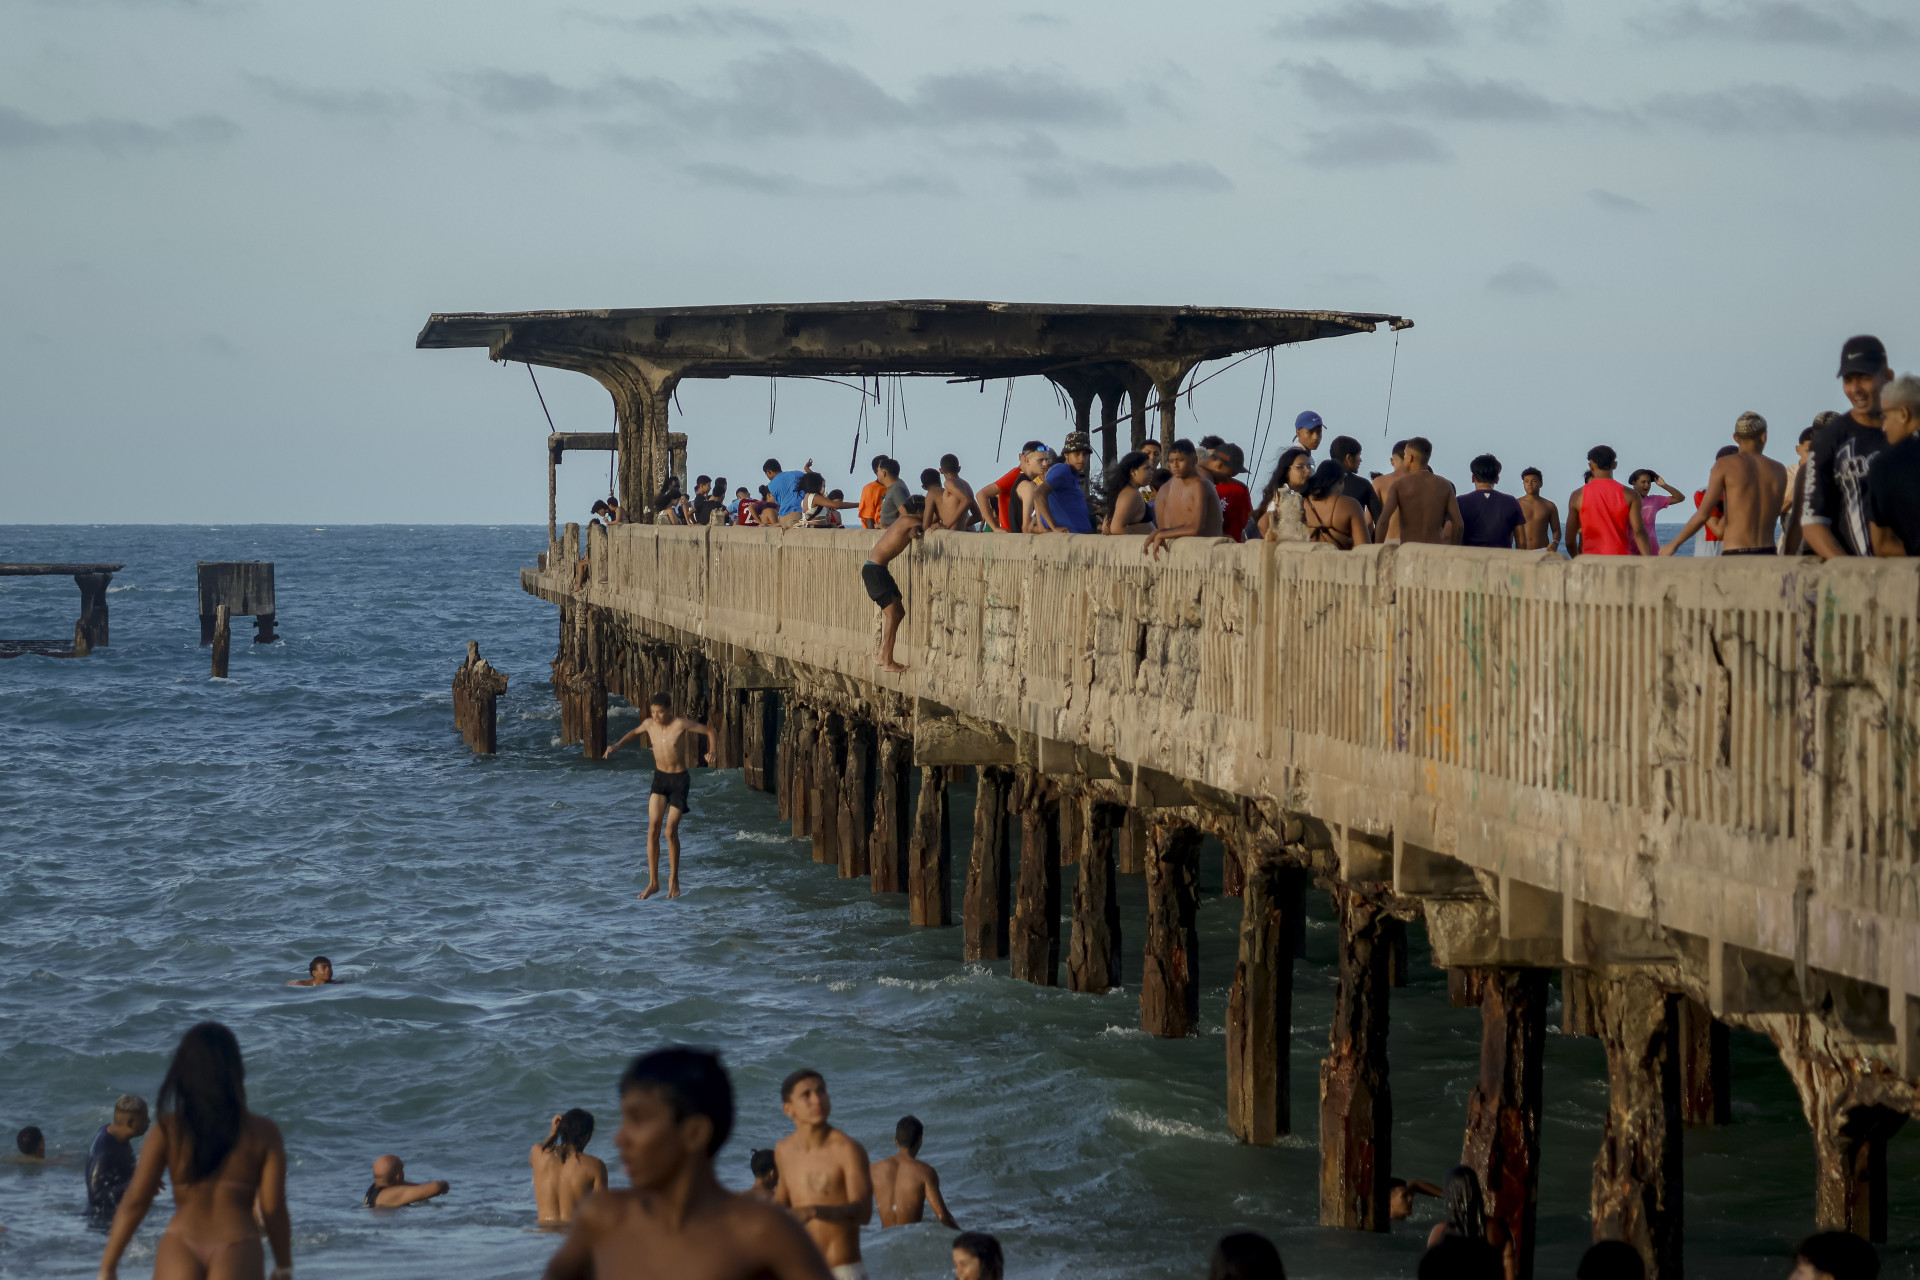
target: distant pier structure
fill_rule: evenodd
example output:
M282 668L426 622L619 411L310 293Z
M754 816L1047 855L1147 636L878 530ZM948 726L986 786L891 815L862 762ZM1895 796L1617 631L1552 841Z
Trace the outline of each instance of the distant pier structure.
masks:
M201 628L200 641L201 646L216 644L220 608L224 605L229 617L254 616L256 624L255 643L271 643L279 639L275 630L276 610L273 562L247 561L243 562L197 562L198 608Z
M81 614L75 626L71 651L61 648L57 642L0 641L0 657L20 656L26 653L38 653L49 656L87 657L93 649L110 645L107 591L114 573L123 568L121 563L0 563L0 577L73 576L81 594Z
M1013 979L1097 994L1121 984L1122 932L1144 938L1139 1024L1157 1037L1197 1036L1201 970L1231 975L1223 1064L1193 1055L1193 1070L1227 1070L1226 1130L1256 1145L1290 1132L1291 995L1305 884L1327 888L1339 922L1337 1003L1319 1069L1320 1221L1332 1227L1387 1231L1394 1129L1458 1125L1462 1153L1533 1276L1547 1007L1557 971L1564 1030L1602 1041L1609 1103L1590 1182L1593 1235L1632 1242L1655 1278L1682 1274L1685 1125L1728 1122L1726 1027L1769 1036L1799 1096L1815 1157L1812 1222L1885 1240L1889 1213L1886 1149L1920 1102L1920 561L1612 559L1449 547L1181 541L1149 560L1139 538L930 534L891 565L906 602L898 675L875 667L878 617L860 581L871 532L653 526L650 505L670 466L665 416L680 377L933 374L962 379L1042 375L1068 395L1083 430L1095 400L1108 457L1125 398L1138 445L1151 407L1168 441L1185 377L1205 359L1406 322L1346 313L898 303L433 316L418 341L589 373L614 395L623 505L645 523L559 530L522 589L557 606L561 738L598 748L609 692L640 706L656 691L718 726L713 762L771 793L819 863L905 899L911 925L954 930L953 961L1009 959ZM1480 1080L1456 1117L1395 1115L1389 1066L1389 1002L1405 979L1408 925L1419 924L1480 1040ZM1196 921L1201 836L1216 837L1242 918L1236 953L1202 956ZM1146 877L1146 918L1123 921L1113 886L1126 873ZM977 775L971 827L946 801L956 766Z

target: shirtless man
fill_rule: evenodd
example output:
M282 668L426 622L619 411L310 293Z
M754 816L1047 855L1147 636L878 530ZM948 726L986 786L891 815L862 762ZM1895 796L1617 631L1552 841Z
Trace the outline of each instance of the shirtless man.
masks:
M969 496L957 489L943 483L943 472L930 468L922 471L921 480L925 494L925 504L922 516L923 529L928 532L938 529L963 530L971 518L972 502Z
M896 1127L897 1154L872 1163L871 1177L882 1228L922 1222L924 1208L931 1206L937 1221L950 1230L960 1230L941 1196L937 1171L931 1165L917 1159L924 1132L922 1123L912 1115L901 1119Z
M647 848L649 882L645 890L636 896L644 900L658 892L659 839L664 824L669 854L669 900L681 895L678 875L680 863L679 824L689 811L690 769L695 757L689 735L705 738L708 744L701 752L702 763L709 762L713 731L706 725L671 713L671 699L664 693L656 693L649 701L650 716L606 749L603 760L634 739L644 736L654 753L655 769L649 800Z
M1734 430L1737 451L1715 461L1701 505L1678 534L1658 551L1661 556L1670 556L1707 521L1708 513L1724 502L1721 555L1777 555L1774 531L1788 485L1785 466L1763 455L1768 432L1764 417L1747 411L1738 418Z
M1405 451L1407 440L1395 441L1390 454L1390 466L1388 471L1373 478L1372 483L1382 513L1374 519L1376 539L1382 541L1398 538L1397 520L1389 521L1385 514L1384 502L1386 494L1393 484L1405 471Z
M406 1182L403 1162L398 1156L387 1154L377 1158L373 1165L373 1182L363 1198L363 1207L385 1209L400 1208L425 1201L450 1192L450 1184L444 1180L417 1183Z
M971 529L980 523L981 516L976 504L973 486L960 475L960 464L956 456L950 453L942 456L939 466L945 489L963 494L966 500L965 513L961 523L945 525L951 528Z
M859 1229L872 1220L873 1189L866 1149L829 1123L831 1107L824 1078L816 1071L804 1068L789 1075L782 1083L783 1112L794 1122L796 1132L781 1140L774 1148L779 1172L776 1203L789 1206L825 1257L836 1280L866 1280L866 1270L861 1259Z
M1417 1196L1424 1195L1438 1198L1443 1196L1442 1189L1434 1184L1420 1179L1403 1180L1396 1177L1389 1180L1389 1205L1390 1221L1401 1221L1410 1217Z
M1523 495L1519 500L1524 522L1521 530L1522 550L1548 550L1558 548L1561 538L1561 523L1557 505L1540 496L1543 483L1542 473L1536 468L1529 467L1522 472Z
M1464 525L1453 485L1427 468L1432 446L1425 438L1415 437L1406 441L1403 456L1404 471L1384 492L1380 524L1403 543L1460 544L1464 534Z
M882 612L883 630L876 665L890 672L902 672L908 668L894 659L894 647L897 631L905 613L903 597L895 580L886 566L906 549L912 541L923 536L924 499L912 495L903 506L903 517L880 533L862 570L863 582L870 597Z
M605 1191L608 1185L606 1166L602 1160L584 1153L594 1131L594 1117L584 1109L575 1108L553 1118L545 1140L531 1148L529 1158L540 1222L543 1226L571 1222L578 1203L597 1191Z
M778 1169L774 1151L770 1149L756 1149L751 1153L749 1165L754 1184L745 1194L770 1203L774 1202L775 1194L778 1184Z
M316 956L309 964L309 976L305 979L289 980L286 985L291 986L310 987L333 984L334 980L332 963L326 956Z
M786 1211L752 1197L728 1192L716 1179L712 1161L731 1132L734 1110L731 1086L716 1056L702 1051L677 1046L645 1055L630 1065L621 1080L622 1123L615 1140L632 1189L600 1192L579 1205L570 1234L546 1267L545 1280L830 1280L832 1273L804 1229Z
M1174 441L1168 452L1168 462L1172 477L1157 492L1154 503L1155 531L1146 538L1143 550L1152 558L1157 559L1160 547L1175 539L1193 536L1220 537L1222 525L1221 504L1211 483L1197 472L1197 452L1191 441L1181 439Z

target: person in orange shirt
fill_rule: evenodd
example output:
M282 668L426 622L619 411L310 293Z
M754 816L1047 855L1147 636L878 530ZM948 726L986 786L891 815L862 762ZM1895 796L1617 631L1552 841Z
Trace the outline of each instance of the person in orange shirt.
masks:
M858 504L858 516L862 528L875 529L880 528L880 507L889 486L877 477L883 464L888 461L886 455L875 455L869 462L877 478L863 487Z

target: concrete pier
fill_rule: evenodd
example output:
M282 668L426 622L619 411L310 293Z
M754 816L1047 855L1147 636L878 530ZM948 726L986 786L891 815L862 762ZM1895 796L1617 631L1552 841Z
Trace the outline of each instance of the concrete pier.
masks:
M808 836L813 799L838 786L841 833L867 822L868 873L876 893L907 893L916 925L948 924L946 780L958 764L980 777L956 959L1010 950L1028 981L1065 982L1077 992L1116 986L1121 930L1143 929L1142 1027L1172 1037L1193 1031L1197 973L1234 974L1224 1126L1249 1143L1283 1132L1290 875L1331 888L1340 913L1338 1009L1321 1077L1322 1212L1327 1223L1383 1230L1393 1126L1385 1010L1405 966L1405 922L1423 919L1435 962L1457 973L1456 997L1481 1015L1482 1076L1460 1125L1463 1156L1486 1180L1489 1207L1529 1256L1535 1198L1544 982L1561 969L1569 1029L1600 1037L1609 1058L1610 1117L1592 1176L1595 1232L1634 1241L1655 1275L1676 1275L1682 1231L1678 1156L1685 1124L1724 1120L1726 1027L1768 1034L1802 1095L1820 1174L1808 1197L1822 1225L1885 1232L1885 1144L1915 1107L1920 1003L1920 754L1907 749L1920 725L1920 564L1610 560L1434 547L1326 548L1189 539L1150 561L1138 539L931 535L893 566L907 603L897 676L873 665L879 622L859 579L871 533L638 526L595 536L583 586L561 541L521 582L562 614L555 673L639 703L660 687L687 701L735 700L749 779L765 776L775 734L783 812ZM1239 956L1197 954L1195 851L1203 832L1219 837L1245 884ZM1113 875L1148 876L1148 919L1123 923L1109 893ZM1022 834L1017 892L1002 833L1017 811ZM1063 925L1059 865L1082 864ZM1074 846L1062 849L1060 807L1071 804ZM920 770L919 805L908 807L908 769Z

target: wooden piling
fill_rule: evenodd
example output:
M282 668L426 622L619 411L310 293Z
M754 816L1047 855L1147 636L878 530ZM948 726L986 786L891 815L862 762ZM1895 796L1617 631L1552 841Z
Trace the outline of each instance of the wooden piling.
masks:
M1148 918L1140 997L1143 1029L1154 1035L1176 1039L1197 1033L1199 996L1197 919L1199 830L1179 823L1155 824L1149 825L1149 848L1146 863Z
M1296 937L1304 930L1303 901L1305 874L1297 868L1257 865L1249 873L1244 890L1238 957L1229 997L1226 1031L1228 1067L1228 1127L1240 1142L1269 1146L1290 1130L1290 1034Z
M813 709L797 703L790 710L793 732L789 756L791 835L797 839L809 839L812 834L812 815L816 805L813 776L814 755L818 734L819 717Z
M218 679L228 677L231 636L231 617L228 606L223 603L216 606L212 645L212 677Z
M1142 810L1127 808L1117 829L1116 840L1116 865L1120 874L1144 874L1149 850L1145 816Z
M946 770L943 765L921 768L921 789L917 805L909 855L909 899L910 923L917 926L946 926L951 924L951 844Z
M1046 782L1024 775L1017 786L1022 798L1020 859L1014 909L1010 929L1011 977L1044 986L1058 986L1060 950L1061 870L1061 800Z
M81 614L76 626L75 656L86 656L95 648L107 647L110 643L107 591L112 579L111 572L75 573L74 578L81 594Z
M883 732L878 743L872 829L870 844L871 891L877 893L899 893L907 891L910 879L908 868L909 781L908 770L912 744L902 738Z
M1082 824L1083 837L1072 901L1073 918L1068 960L1068 986L1075 992L1098 994L1121 985L1121 921L1118 903L1113 835L1125 812L1110 804L1087 804Z
M842 879L869 875L871 866L869 833L871 826L873 734L868 726L858 721L849 721L846 727L843 772L839 788L839 802L836 810L838 870Z
M1380 924L1386 917L1379 896L1339 884L1332 891L1339 920L1339 979L1328 1054L1320 1070L1321 1225L1382 1232L1389 1230L1392 1112L1387 1055L1389 968Z
M1683 997L1679 1007L1679 1037L1681 1056L1683 1122L1689 1126L1716 1126L1729 1124L1731 1120L1729 1028L1714 1018L1706 1005L1689 997Z
M466 658L456 673L452 685L455 726L475 754L494 754L497 750L497 697L506 691L509 679L508 675L495 669L479 655L477 642L469 642Z
M776 705L773 694L757 689L746 692L742 731L743 753L742 763L743 779L749 788L764 792L777 791L777 763L778 740L774 725Z
M984 766L977 769L976 798L967 880L963 904L963 961L999 960L1008 956L1011 900L1010 812L1007 804L1011 775L1004 767Z
M839 714L821 716L821 726L816 738L812 759L811 817L812 853L815 862L839 867L841 860L839 844L842 775L844 771L845 737Z
M1543 1060L1549 971L1536 968L1451 969L1448 986L1457 1006L1478 1003L1482 1019L1479 1080L1470 1097L1461 1163L1474 1169L1480 1180L1487 1219L1501 1221L1513 1246L1517 1269L1508 1273L1512 1280L1533 1280L1535 1250Z
M775 741L773 772L773 789L776 796L776 816L782 820L791 820L793 813L792 757L797 724L797 706L783 696L780 707L780 720Z
M608 690L599 678L577 677L583 717L582 732L583 755L589 760L598 760L604 757L607 745Z

